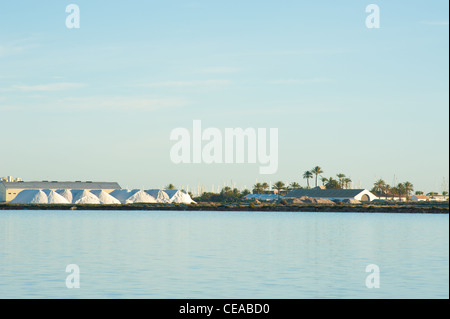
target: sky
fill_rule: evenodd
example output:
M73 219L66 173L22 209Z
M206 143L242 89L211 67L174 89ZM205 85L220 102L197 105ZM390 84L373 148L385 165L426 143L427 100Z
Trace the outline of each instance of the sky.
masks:
M274 0L124 1L120 3L105 1L20 1L0 2L0 129L2 140L0 147L0 176L14 176L29 180L78 180L115 181L125 188L158 188L170 184L195 190L202 184L207 191L225 185L250 188L257 182L297 182L304 186L303 172L317 166L321 166L327 178L342 172L352 179L354 187L370 188L379 177L391 184L410 181L417 190L439 192L448 188L449 172L449 39L448 1L324 1ZM204 127L224 128L277 128L279 133L278 152L278 171L271 175L260 175L258 164L174 164L169 155L174 143L169 137L174 128L192 129L194 120L201 120ZM380 9L380 28L366 28L366 5L377 4ZM80 8L80 28L66 28L66 7L74 3Z

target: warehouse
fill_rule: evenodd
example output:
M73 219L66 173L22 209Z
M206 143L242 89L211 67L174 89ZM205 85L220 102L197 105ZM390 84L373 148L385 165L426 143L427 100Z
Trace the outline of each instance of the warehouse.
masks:
M26 190L59 190L63 189L74 190L102 190L107 193L111 193L112 191L121 189L120 185L115 182L95 182L89 181L83 182L79 181L73 182L44 181L29 182L19 181L13 181L13 182L2 180L0 183L0 202L11 202L21 191Z
M353 199L358 200L364 202L368 202L377 199L377 197L369 191L365 189L323 189L318 187L311 189L296 189L292 191L285 196L287 198L295 198L304 197L321 198L333 200L340 200L340 201Z

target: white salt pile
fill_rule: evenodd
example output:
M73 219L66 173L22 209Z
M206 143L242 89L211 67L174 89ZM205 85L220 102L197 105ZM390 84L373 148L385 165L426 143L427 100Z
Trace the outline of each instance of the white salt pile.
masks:
M187 204L196 203L191 199L190 195L189 195L182 191L178 190L164 190L164 191L169 197L169 202L172 203L183 203Z
M172 202L172 198L180 191L178 190L173 190L167 189L163 191L168 195L169 199L169 202Z
M63 197L70 203L72 203L73 199L73 195L71 191L67 189L61 189L56 191L56 193L57 193Z
M49 204L69 204L70 202L65 198L56 192L52 190L49 190L49 192L44 191L47 195Z
M86 190L72 190L73 198L72 202L75 204L101 204L101 202L99 198L90 192Z
M10 202L13 203L27 203L40 204L44 204L48 203L48 198L46 194L41 190L23 190Z
M142 190L140 190L133 195L127 199L125 203L129 204L136 203L156 203L156 199L144 191Z
M144 191L147 193L154 198L155 198L157 203L169 203L170 201L168 194L163 191L159 189L152 189Z
M139 191L138 189L132 190L125 189L121 189L117 190L114 190L109 194L118 200L122 203L126 203L127 199L128 199Z
M112 205L115 204L121 204L121 202L116 198L112 196L106 192L102 190L91 190L90 192L98 198L102 204Z

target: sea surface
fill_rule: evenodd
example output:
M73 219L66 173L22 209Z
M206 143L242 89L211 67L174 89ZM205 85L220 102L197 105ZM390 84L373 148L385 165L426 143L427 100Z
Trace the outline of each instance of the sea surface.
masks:
M0 298L195 298L266 298L270 299L331 298L449 298L449 215L424 214L247 212L73 211L0 211ZM66 281L73 284L77 273L65 267L75 264L79 270L79 288L68 288ZM376 265L380 272L366 272L367 265ZM374 284L379 280L379 288L368 288L366 282Z

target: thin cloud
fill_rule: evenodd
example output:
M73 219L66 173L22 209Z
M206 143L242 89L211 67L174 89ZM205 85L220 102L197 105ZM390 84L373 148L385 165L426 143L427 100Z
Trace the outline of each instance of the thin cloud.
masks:
M23 48L19 47L10 46L0 45L0 57L8 56L9 55L13 55L19 53L23 51Z
M207 73L212 74L210 73L219 74L229 74L236 73L240 71L238 68L232 67L208 67L210 68L205 68L201 70L201 73Z
M152 111L167 108L184 107L191 103L185 99L179 98L152 98L138 97L140 98L117 96L115 97L81 97L60 99L57 103L59 109L72 110L86 110L123 111Z
M192 2L188 3L182 6L184 8L197 8L201 7L201 4L198 2Z
M85 87L85 84L79 83L49 83L51 84L29 85L15 85L9 88L0 89L2 91L10 91L31 92L42 92L63 91L73 89L75 89Z
M93 96L89 97L70 97L55 99L40 97L33 99L33 104L27 103L14 102L9 104L6 99L4 104L0 99L0 110L16 111L33 110L38 110L41 112L90 112L94 111L109 112L122 112L127 111L146 112L164 109L184 107L190 105L190 101L181 98L149 97L104 96Z
M445 26L449 26L449 21L422 21L419 23L426 25L432 25Z
M321 83L325 83L332 82L332 80L328 78L314 78L312 79L283 79L270 81L266 82L269 84L284 85L295 85L308 84Z
M25 51L31 49L38 47L39 45L32 43L36 40L32 38L27 38L25 39L19 39L9 43L6 43L0 44L0 58L12 55L15 55L20 54Z
M227 85L231 83L231 81L227 80L203 80L199 81L174 81L158 82L150 83L142 85L142 86L147 87L189 87L210 86L220 86Z
M283 50L269 51L249 52L245 52L233 54L228 54L231 56L261 56L285 56L308 55L330 55L350 53L353 52L347 49L304 49L302 50Z

